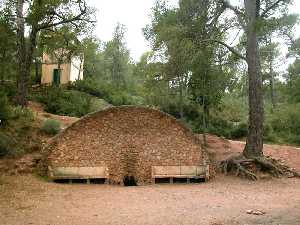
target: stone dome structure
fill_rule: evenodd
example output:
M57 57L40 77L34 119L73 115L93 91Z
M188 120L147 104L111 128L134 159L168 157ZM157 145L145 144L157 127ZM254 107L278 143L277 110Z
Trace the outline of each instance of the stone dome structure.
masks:
M147 184L152 182L154 178L173 177L197 177L208 178L208 168L205 155L198 140L191 131L173 117L157 110L143 107L131 106L122 106L120 107L112 107L105 110L90 114L73 124L57 136L47 148L48 152L47 160L48 172L49 176L53 179L74 179L105 178L109 183L124 184L128 178L133 179L138 184Z

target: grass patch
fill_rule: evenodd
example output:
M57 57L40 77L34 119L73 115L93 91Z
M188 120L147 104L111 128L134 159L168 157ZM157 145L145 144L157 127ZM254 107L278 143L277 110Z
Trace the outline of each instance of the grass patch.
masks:
M47 119L49 120L44 121L41 127L41 131L49 135L54 135L58 134L61 130L61 125L60 121L55 120L51 119Z

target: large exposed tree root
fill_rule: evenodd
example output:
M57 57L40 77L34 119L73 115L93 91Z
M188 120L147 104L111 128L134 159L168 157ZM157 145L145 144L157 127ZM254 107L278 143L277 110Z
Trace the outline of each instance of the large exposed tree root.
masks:
M259 180L258 172L268 173L275 177L285 176L290 177L300 177L300 174L289 167L281 163L277 160L267 157L263 157L265 156L260 157L246 158L243 154L238 156L232 157L228 159L221 162L220 165L220 169L226 174L230 172L235 172L235 176L240 176L248 178L252 180Z

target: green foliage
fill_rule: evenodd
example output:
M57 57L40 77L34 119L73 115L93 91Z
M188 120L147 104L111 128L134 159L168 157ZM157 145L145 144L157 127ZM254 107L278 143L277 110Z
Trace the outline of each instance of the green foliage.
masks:
M126 44L124 40L125 35L126 31L126 27L123 25L118 23L114 31L113 35L113 39L105 44L103 54L105 62L106 71L106 75L112 82L111 84L117 89L125 89L127 85L126 78L131 72L130 69L130 58L129 51L126 47Z
M41 144L40 139L38 135L35 134L39 132L39 126L37 126L38 121L34 119L34 115L31 110L26 108L16 107L11 106L11 114L10 118L7 123L5 127L0 127L0 143L1 153L0 154L5 155L17 156L25 153L35 151L40 148Z
M222 118L225 120L230 121L228 122L242 123L246 122L248 111L247 101L246 97L240 96L239 96L235 93L229 93L231 94L226 94L223 98L221 103L217 110L215 110L215 113L217 117Z
M9 81L7 82L3 82L5 83L1 84L0 83L2 92L6 94L10 101L12 101L15 96L17 91L16 90L16 85L14 81Z
M92 78L86 78L88 79L80 80L76 81L71 87L71 88L79 91L84 92L93 96L104 99L108 99L109 97L109 93L112 87L108 84L105 84L105 82L101 82L96 80Z
M85 78L94 77L105 77L104 73L105 71L105 62L103 58L103 54L101 53L102 49L102 44L100 40L98 38L94 37L89 37L91 38L84 38L82 41L82 45L84 56L84 74Z
M297 78L296 78L288 84L290 85L288 89L287 90L288 94L289 94L288 98L289 102L294 103L300 103L300 73Z
M290 47L289 50L289 56L291 56L300 57L300 38L296 39ZM297 15L298 17L297 19L299 20L299 15Z
M80 29L74 28L70 25L65 25L61 27L56 27L55 30L45 30L41 33L40 37L40 41L39 43L45 52L51 57L54 62L55 60L58 64L62 64L68 62L72 56L78 56L82 55L83 49L82 45L78 38L80 34Z
M13 26L7 17L5 17L5 11L0 9L0 80L10 79L11 80L15 75L15 71L16 65L15 67L16 59L16 36L14 32L14 28Z
M278 139L277 135L275 133L271 124L267 122L265 122L263 129L263 137L264 141L267 141L273 143L279 142Z
M90 78L85 80L77 81L71 87L71 88L88 94L96 97L104 99L107 102L111 104L116 106L123 105L134 105L141 104L143 103L143 99L141 97L135 96L130 95L126 90L121 90L109 83L101 81L97 79Z
M11 117L11 108L9 104L7 96L2 92L0 92L0 126L6 123Z
M111 105L106 102L105 100L97 98L98 97L90 97L92 98L91 101L91 106L89 110L89 112L96 112L102 110L111 106Z
M51 119L47 119L49 120L44 121L41 127L41 131L42 131L47 134L50 135L55 135L59 133L61 129L61 125L60 121L55 120Z
M300 104L298 103L299 104L283 105L274 112L274 114L270 115L267 121L267 122L271 127L273 131L273 135L277 136L280 139L277 141L288 143L292 143L300 145L300 116L299 118L300 112Z
M32 97L45 105L45 111L55 114L62 115L78 117L84 116L90 112L91 102L91 97L84 93L76 91L70 90L69 91L58 87L52 87L45 90L38 95Z
M221 118L215 117L211 117L210 120L209 124L206 130L207 130L208 133L211 133L220 136L228 138L231 138L231 134L233 127L232 123L229 122Z
M12 137L9 136L4 134L5 133L0 132L0 157L7 156L5 155L13 154L16 144Z
M244 137L246 137L248 132L248 125L245 123L241 123L235 126L234 127L230 134L231 138L236 139Z
M34 116L32 111L31 110L27 108L23 108L19 106L12 108L12 114L11 119L17 120L20 119L24 119L29 122L33 121L34 120Z

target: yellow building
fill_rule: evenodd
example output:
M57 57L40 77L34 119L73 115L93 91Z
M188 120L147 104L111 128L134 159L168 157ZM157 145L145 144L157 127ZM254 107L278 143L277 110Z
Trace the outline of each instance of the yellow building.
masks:
M73 82L77 80L82 80L83 78L83 66L84 62L83 57L75 56L71 57L71 58L70 62L64 63L60 65L60 71L58 68L58 63L54 60L48 55L44 53L43 55L42 70L41 84L47 84L49 85L54 84L58 85L62 84L66 84L70 82Z

